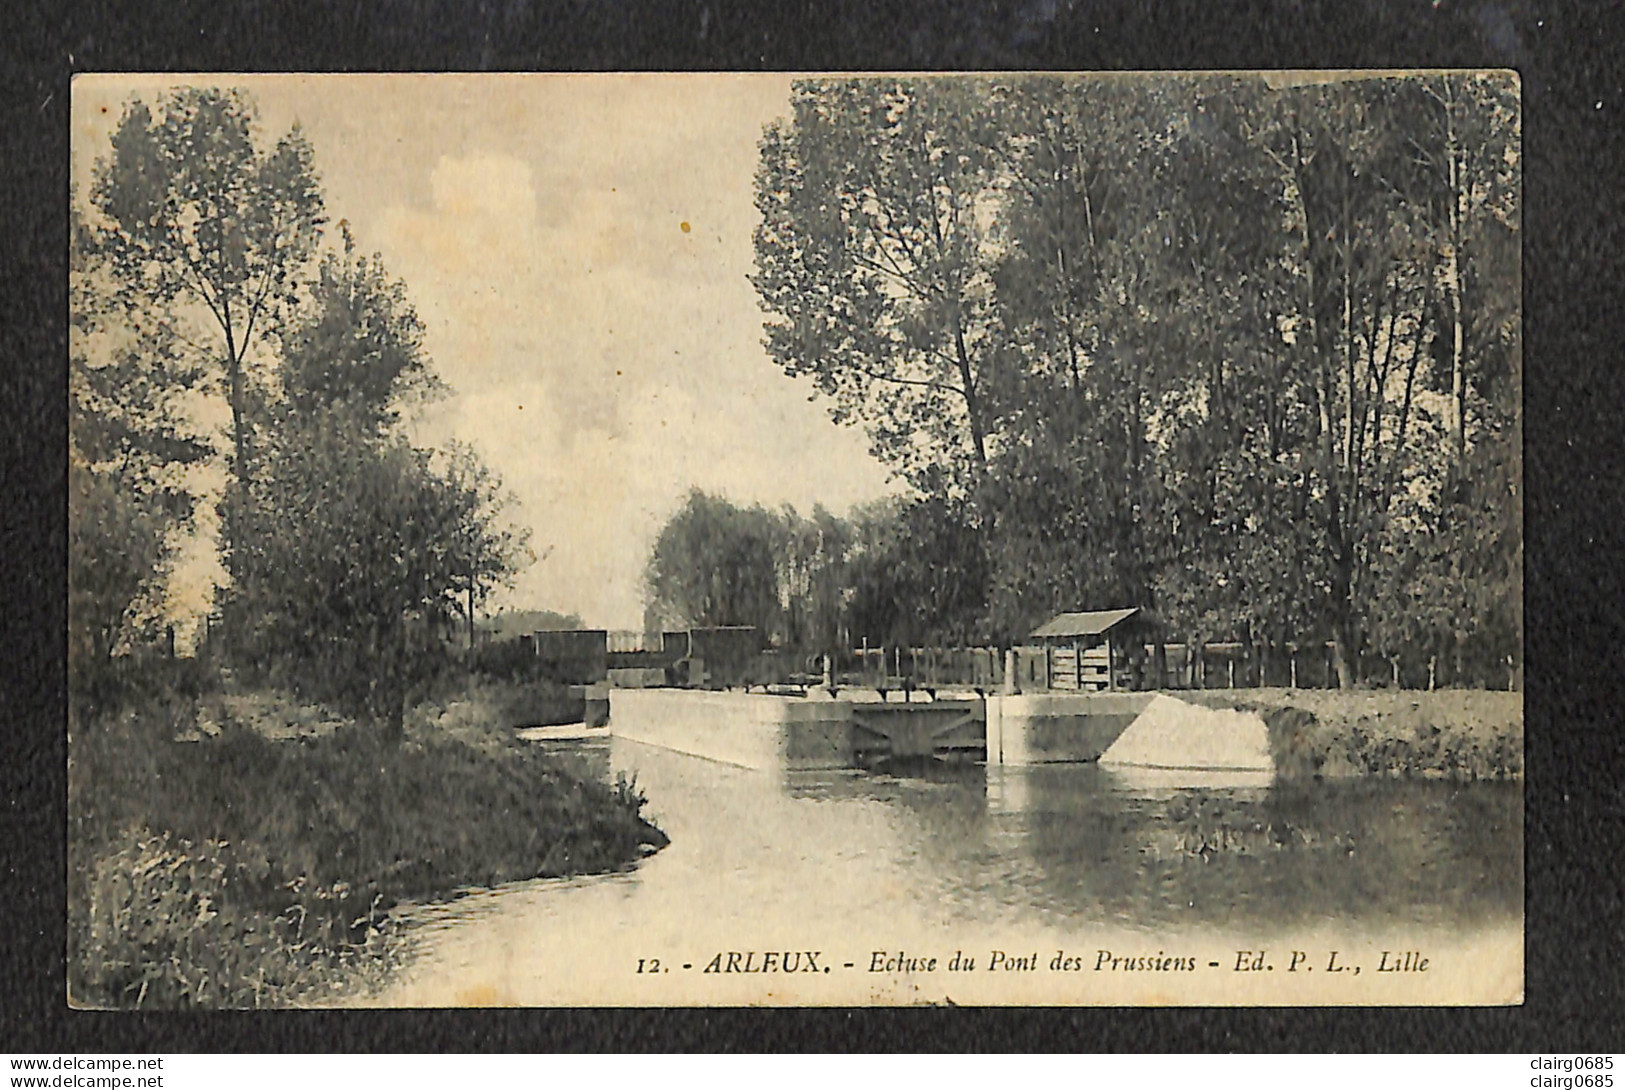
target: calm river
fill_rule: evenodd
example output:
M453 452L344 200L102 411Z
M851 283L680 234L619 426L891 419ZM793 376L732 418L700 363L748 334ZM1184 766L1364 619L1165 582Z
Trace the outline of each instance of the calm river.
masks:
M389 1005L959 1002L1394 1002L1484 998L1464 989L1465 973L1494 972L1511 999L1522 986L1522 784L1360 782L1281 787L1247 781L1194 783L1175 774L1129 774L1089 764L1015 768L933 765L907 775L852 771L763 774L616 739L549 745L601 776L633 772L671 846L624 873L583 879L536 880L408 912L412 959L380 1001ZM1113 972L1109 957L1191 959L1201 972ZM1418 951L1431 962L1420 974L1377 973L1384 952ZM796 974L716 971L761 965L763 952L798 954ZM1328 976L1338 963L1363 965L1363 975ZM1271 968L1262 972L1242 950L1265 952ZM1310 971L1286 974L1292 949ZM947 971L956 953L975 970ZM1076 956L1082 971L1051 963Z

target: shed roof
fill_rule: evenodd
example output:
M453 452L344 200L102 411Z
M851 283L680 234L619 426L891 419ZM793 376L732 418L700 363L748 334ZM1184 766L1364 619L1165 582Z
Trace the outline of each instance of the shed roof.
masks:
M1141 612L1138 608L1099 611L1067 612L1059 614L1032 632L1031 638L1058 638L1099 635Z

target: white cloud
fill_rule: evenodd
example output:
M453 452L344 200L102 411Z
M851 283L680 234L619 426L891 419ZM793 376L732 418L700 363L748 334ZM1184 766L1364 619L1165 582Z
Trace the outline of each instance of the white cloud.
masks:
M518 233L526 232L535 219L536 197L531 181L531 168L521 160L505 155L483 155L464 159L441 156L431 178L431 190L437 211L466 222L484 220L488 223L509 222Z

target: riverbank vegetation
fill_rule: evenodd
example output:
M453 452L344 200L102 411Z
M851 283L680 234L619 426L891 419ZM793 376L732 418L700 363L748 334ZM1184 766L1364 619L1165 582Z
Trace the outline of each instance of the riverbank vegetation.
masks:
M70 760L70 992L76 1003L92 1006L263 1006L334 999L377 984L399 954L388 912L403 902L444 897L461 888L616 869L666 841L640 814L644 801L633 784L594 782L518 742L488 719L447 721L433 706L412 717L402 740L331 719L316 706L303 709L309 727L298 740L272 740L261 731L265 721L286 725L290 702L233 701L219 693L191 696L170 689L76 735ZM258 707L260 723L240 722L231 712L246 703Z
M1522 693L1451 689L1430 692L1363 690L1254 689L1181 693L1182 699L1211 706L1257 711L1265 721L1276 775L1286 780L1343 779L1365 776L1439 778L1455 780L1520 780L1525 772Z
M1402 677L1458 687L1514 685L1522 663L1520 213L1519 89L1511 74L1433 73L1348 80L1268 76L811 78L795 82L788 118L767 128L759 154L755 277L772 361L825 400L835 421L858 425L911 491L893 507L843 520L739 509L694 496L661 538L649 569L650 603L667 622L756 624L789 644L839 631L838 644L1012 644L1059 610L1140 606L1161 619L1171 641L1244 643L1256 661L1284 662L1291 648L1329 646L1341 688ZM696 572L688 542L710 543L709 570Z
M1366 693L1293 691L1264 701L1261 705L1278 774L1286 778L1347 778L1361 776L1404 776L1461 780L1522 779L1524 768L1523 711L1521 693L1451 690L1427 693Z
M411 425L415 409L443 393L404 285L358 248L342 220L331 234L313 150L296 126L273 142L259 129L254 102L240 92L197 86L127 103L85 200L75 193L70 271L69 824L69 987L74 1002L92 1006L260 1006L312 1001L366 985L391 964L388 911L402 901L448 896L466 886L622 867L665 839L639 815L643 800L631 785L590 780L447 707L486 707L492 685L461 647L481 603L532 558L527 531L509 522L503 486L468 448L419 445ZM174 631L177 559L199 541L216 546L225 572L188 658Z

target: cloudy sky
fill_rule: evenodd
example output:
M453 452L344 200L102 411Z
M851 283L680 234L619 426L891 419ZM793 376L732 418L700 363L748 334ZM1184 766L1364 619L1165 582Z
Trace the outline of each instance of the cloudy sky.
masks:
M503 604L579 612L590 625L629 629L641 626L639 575L653 536L691 485L724 493L736 501L843 509L893 490L859 430L834 426L807 386L780 373L761 348L761 317L751 285L752 180L762 125L786 112L790 78L781 75L405 76L231 76L206 81L248 89L259 104L263 140L272 141L298 120L314 145L331 221L347 220L363 250L379 252L391 274L403 279L427 329L427 347L453 394L419 422L419 434L428 442L456 436L477 446L517 497L516 519L532 527L539 559ZM74 173L84 194L93 162L131 94L152 98L176 78L83 77L74 83ZM196 564L185 579L206 584L213 575Z

